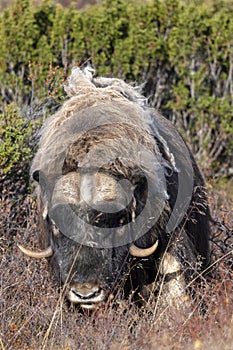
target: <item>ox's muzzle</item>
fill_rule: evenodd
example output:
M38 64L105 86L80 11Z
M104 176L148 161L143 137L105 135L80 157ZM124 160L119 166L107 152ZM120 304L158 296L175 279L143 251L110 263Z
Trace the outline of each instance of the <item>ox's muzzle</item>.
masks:
M84 284L76 283L71 283L68 288L67 293L67 297L72 303L79 304L83 309L87 309L90 310L94 309L102 303L105 299L106 294L102 288L96 284L88 283L82 283Z

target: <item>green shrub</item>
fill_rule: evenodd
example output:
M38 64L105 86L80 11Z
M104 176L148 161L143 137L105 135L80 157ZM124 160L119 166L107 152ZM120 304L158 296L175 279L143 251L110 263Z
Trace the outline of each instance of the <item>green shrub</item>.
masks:
M227 174L227 167L231 167L232 161L233 117L233 78L232 74L233 60L233 18L227 6L219 7L217 0L214 7L210 8L208 4L183 6L179 16L179 21L171 31L169 43L169 50L170 62L174 66L175 80L172 86L174 98L167 103L175 115L176 121L184 136L191 146L197 158L207 171L213 170L220 175Z
M0 128L0 164L2 175L7 174L11 172L13 168L23 167L28 161L32 156L32 151L29 145L29 139L31 135L32 131L32 122L29 121L26 123L18 108L17 109L13 103L6 108L5 115L1 115Z

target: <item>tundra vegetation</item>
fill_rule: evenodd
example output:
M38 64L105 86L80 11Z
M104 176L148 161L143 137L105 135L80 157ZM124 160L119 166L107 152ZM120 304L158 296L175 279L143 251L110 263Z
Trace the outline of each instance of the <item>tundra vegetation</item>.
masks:
M0 162L1 170L0 191L1 195L0 210L0 282L0 349L7 349L118 349L232 349L233 339L233 305L232 294L233 284L232 229L233 209L232 196L233 154L232 149L233 141L233 1L189 1L163 0L140 1L106 0L97 5L79 10L73 5L67 7L48 1L17 0L0 14ZM74 65L82 66L89 61L101 76L118 77L141 86L143 94L147 96L150 104L175 123L190 147L208 182L210 208L215 222L212 226L212 253L213 265L210 272L201 278L189 315L169 309L160 309L153 298L142 309L135 308L130 299L119 304L117 308L110 304L100 312L80 315L76 309L67 305L49 275L46 260L33 261L24 257L18 252L15 242L20 241L37 249L37 207L29 179L29 167L38 143L38 131L43 121L65 101L62 85Z

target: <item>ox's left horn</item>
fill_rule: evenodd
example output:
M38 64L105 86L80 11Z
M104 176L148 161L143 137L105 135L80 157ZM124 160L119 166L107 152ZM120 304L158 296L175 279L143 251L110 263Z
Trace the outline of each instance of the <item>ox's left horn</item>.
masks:
M133 244L130 247L129 252L132 256L139 257L147 257L154 253L156 250L158 246L158 239L151 247L147 248L140 248Z
M36 258L39 259L49 257L53 255L53 251L51 246L50 246L42 251L38 252L35 252L24 247L20 245L18 245L18 248L26 255L30 257Z

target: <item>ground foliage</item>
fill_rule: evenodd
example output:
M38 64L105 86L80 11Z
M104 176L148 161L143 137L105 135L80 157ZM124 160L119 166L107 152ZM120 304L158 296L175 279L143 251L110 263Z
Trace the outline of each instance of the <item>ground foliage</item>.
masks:
M23 256L17 248L16 241L37 249L38 245L37 211L35 199L32 195L25 195L21 200L20 205L11 205L9 199L12 193L6 193L2 199L0 213L0 225L5 228L0 239L0 349L7 349L102 349L120 350L139 349L200 349L209 348L215 350L232 350L233 338L233 302L232 298L233 284L233 237L232 228L233 212L232 201L228 197L229 187L220 191L210 188L210 201L213 218L212 258L213 264L210 270L203 275L198 283L192 282L191 286L195 291L195 299L191 303L189 309L177 310L163 308L157 304L153 298L139 310L129 299L116 305L110 303L107 307L92 313L81 313L75 308L67 304L58 285L51 278L46 260L34 260ZM16 234L15 238L9 236L11 232Z

